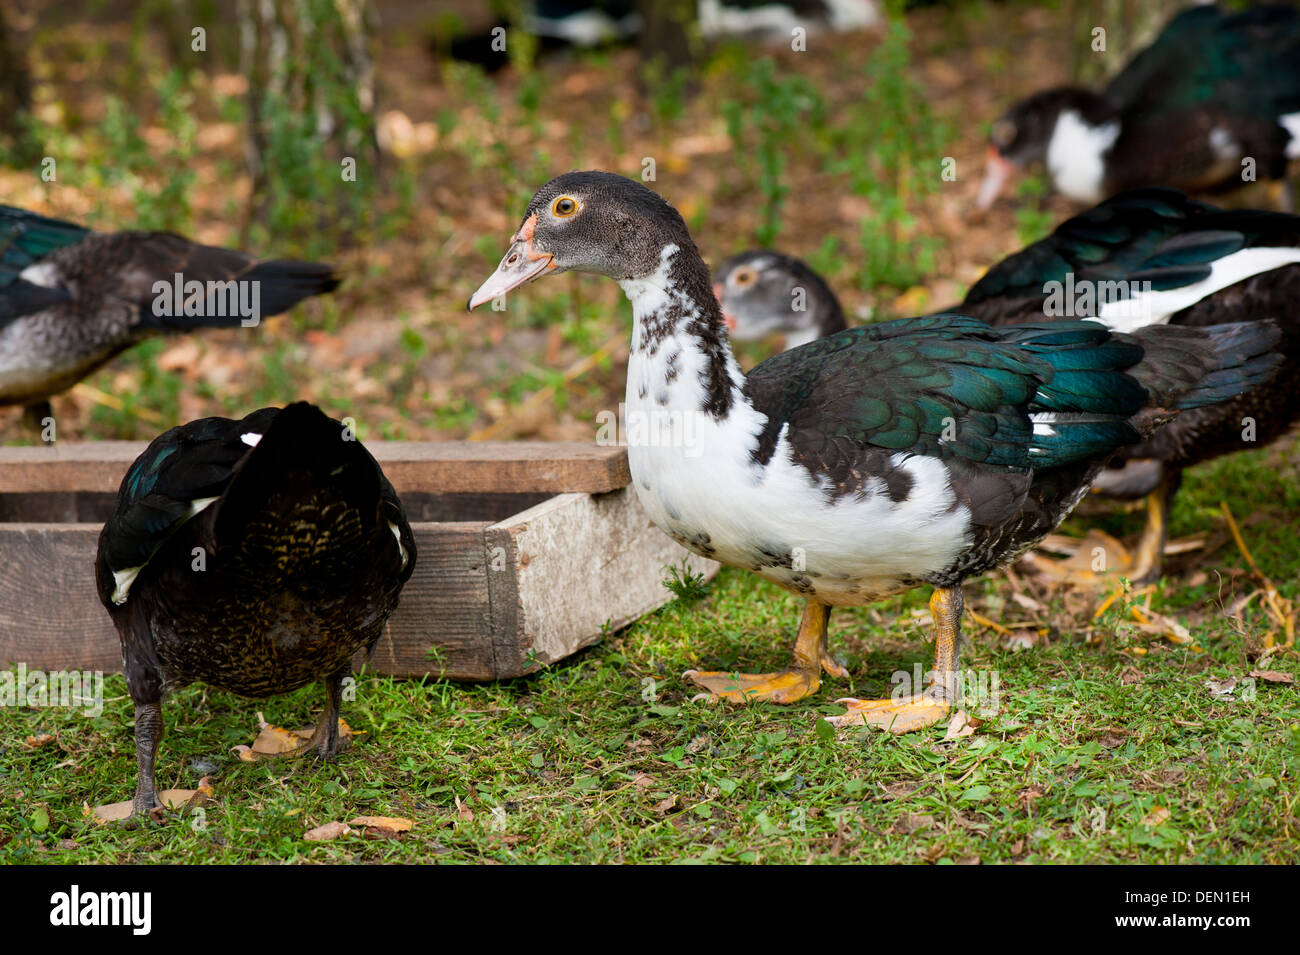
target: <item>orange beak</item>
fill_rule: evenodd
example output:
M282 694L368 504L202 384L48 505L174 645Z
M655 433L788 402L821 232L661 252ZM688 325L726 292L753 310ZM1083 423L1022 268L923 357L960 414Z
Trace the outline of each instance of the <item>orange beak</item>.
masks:
M985 174L976 199L976 207L980 212L987 210L998 197L1017 168L1015 163L1003 157L991 143L988 148Z
M712 287L712 291L722 310L722 317L727 328L731 331L735 330L737 326L737 322L733 316L727 313L723 305L724 287L719 283L714 283Z

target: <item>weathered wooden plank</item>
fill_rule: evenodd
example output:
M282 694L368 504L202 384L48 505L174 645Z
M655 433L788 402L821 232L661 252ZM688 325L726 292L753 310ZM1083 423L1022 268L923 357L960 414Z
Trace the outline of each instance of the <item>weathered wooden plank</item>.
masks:
M619 628L672 599L672 594L662 584L667 566L685 561L695 571L712 578L720 566L715 562L694 555L669 538L651 522L630 488L602 495L562 494L489 529L488 534L505 529L513 537L519 602L518 633L513 642L540 663L551 663L598 641L605 630Z
M121 671L119 637L95 592L93 566L101 526L86 524L0 524L0 666L24 662L31 668ZM496 677L493 647L486 637L489 628L487 587L483 548L484 522L412 524L419 555L415 571L375 650L372 667L376 672L402 676L441 674L453 679L486 680Z
M494 523L542 502L553 495L545 492L525 493L473 493L439 494L408 491L400 496L410 523L476 521ZM116 509L118 494L107 492L50 491L42 492L0 493L0 523L102 523L108 520Z
M661 583L665 567L685 559L698 572L713 575L718 565L691 555L651 524L629 487L608 494L558 494L501 522L412 522L419 554L416 569L373 655L373 671L398 676L443 675L450 679L476 681L516 677L561 659L599 640L605 625L618 628L665 603L671 596ZM0 523L0 666L24 661L30 668L120 670L120 651L116 633L95 592L93 566L100 528L98 523Z
M473 521L495 523L542 502L553 495L544 492L530 493L474 493L436 494L408 491L400 495L409 522L438 522ZM5 499L0 494L0 503Z
M420 492L432 493L607 492L631 483L625 449L580 442L374 442L366 443L399 493ZM0 448L0 493L76 491L116 492L126 469L147 445L140 442L103 441Z
M105 523L114 512L117 502L117 493L111 492L32 491L18 493L0 494L0 523Z
M484 556L484 522L412 523L418 554L415 568L375 650L370 666L375 672L399 676L441 675L450 679L480 681L498 677L493 648L487 636L490 628L488 587ZM355 661L359 666L364 653Z
M514 536L508 528L496 525L484 528L484 554L490 611L490 628L483 638L491 645L496 673L514 676L521 675L539 668L540 662L528 659L527 648L521 641L520 609L517 578L518 562Z
M94 560L101 526L97 524L0 524L0 664L26 662L29 667L48 670L81 669L121 672L121 651L116 632L95 591Z

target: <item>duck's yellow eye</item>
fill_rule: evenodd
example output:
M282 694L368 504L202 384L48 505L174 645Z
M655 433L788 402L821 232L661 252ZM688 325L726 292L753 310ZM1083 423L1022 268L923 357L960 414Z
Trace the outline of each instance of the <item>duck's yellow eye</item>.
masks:
M752 284L756 281L757 275L756 271L750 268L741 268L734 273L732 279L734 284L739 287L744 287Z
M995 122L991 130L991 139L995 146L1004 147L1010 145L1015 138L1016 134L1016 126L1011 120L1002 119Z
M552 207L552 214L557 217L570 217L578 211L578 203L573 198L566 196L562 196L553 201Z

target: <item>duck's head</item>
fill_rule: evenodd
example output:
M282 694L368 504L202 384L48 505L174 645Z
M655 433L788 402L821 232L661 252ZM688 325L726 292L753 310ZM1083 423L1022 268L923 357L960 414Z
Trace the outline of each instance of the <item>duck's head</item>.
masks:
M545 274L574 270L601 274L618 280L641 279L653 275L661 266L663 249L670 245L695 249L681 215L663 198L640 183L615 174L596 170L566 173L549 181L533 197L499 267L468 300L470 310Z
M787 335L787 345L804 342L843 329L846 325L840 304L825 282L801 260L769 250L749 250L732 257L720 265L714 275L714 290L733 340L754 341L778 333Z
M1086 126L1100 126L1114 118L1114 110L1104 98L1086 89L1075 87L1059 87L1042 91L1013 105L991 126L986 170L976 202L980 211L990 207L1015 172L1031 163L1045 159L1062 114L1073 112Z

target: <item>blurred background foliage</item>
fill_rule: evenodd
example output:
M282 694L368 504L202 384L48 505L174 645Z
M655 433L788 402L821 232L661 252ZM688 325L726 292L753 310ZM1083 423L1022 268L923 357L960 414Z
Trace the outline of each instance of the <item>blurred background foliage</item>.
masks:
M89 381L93 393L60 398L61 435L144 438L178 420L306 397L359 419L364 437L591 437L594 414L620 400L630 314L610 284L567 275L512 299L506 312L463 313L464 299L496 262L527 198L548 177L571 168L606 168L648 181L682 210L711 262L752 245L773 245L807 258L833 282L858 321L911 314L955 300L989 263L1043 232L1070 210L1032 179L1022 183L1022 202L976 223L969 215L989 121L1016 95L1057 81L1101 79L1153 34L1176 4L1125 0L886 3L878 26L851 34L810 33L802 51L786 40L703 39L692 24L690 0L640 5L646 27L633 43L557 53L522 27L522 2L363 0L0 0L0 200L103 229L165 229L271 256L301 256L337 262L348 276L341 291L257 328L148 343L115 361ZM449 52L494 22L505 22L508 66L490 72ZM0 410L0 439L27 440L15 414ZM1090 53L1091 22L1109 28L1108 51ZM956 180L940 176L945 158L955 163ZM768 351L757 345L742 356L748 364ZM46 159L55 162L55 178L41 178Z

